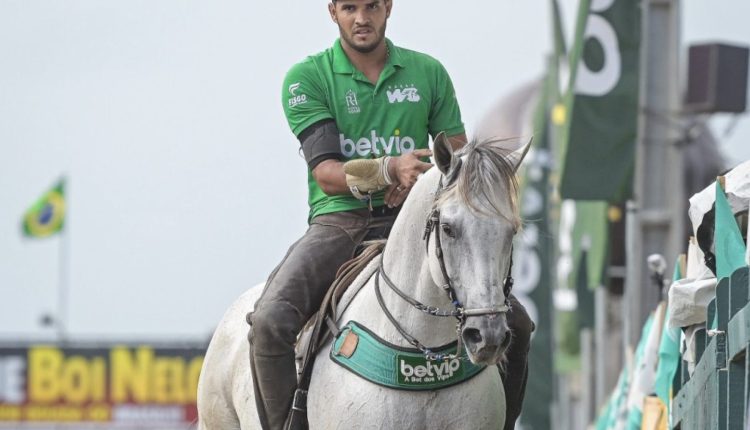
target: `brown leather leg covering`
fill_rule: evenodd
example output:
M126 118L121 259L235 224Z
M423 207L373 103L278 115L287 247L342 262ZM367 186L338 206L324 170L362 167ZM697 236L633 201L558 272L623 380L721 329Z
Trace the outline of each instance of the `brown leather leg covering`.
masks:
M500 368L506 396L506 418L504 430L514 430L516 421L521 414L528 375L528 354L530 346L530 337L534 329L534 325L525 309L514 296L510 295L509 300L513 309L507 314L507 321L513 335L513 339L506 353L507 361L504 371Z
M250 344L249 355L249 359L252 377L253 379L253 385L256 408L261 426L264 430L269 428L267 415L263 401L262 395L257 382L259 379L255 366L253 355L252 332L251 330L248 334L248 340ZM247 318L249 324L252 313L249 313Z
M254 387L256 395L256 404L262 427L266 429L282 429L286 420L297 384L296 373L293 369L295 360L294 352L287 357L264 357L260 356L250 357L253 368ZM255 371L256 366L262 368L262 374Z
M266 283L266 288L248 319L251 325L249 339L256 403L263 428L267 430L279 430L283 428L297 384L294 349L298 334L309 317L317 311L328 287L333 281L338 267L352 257L355 248L365 235L368 219L351 213L339 213L316 217L305 235L294 245Z

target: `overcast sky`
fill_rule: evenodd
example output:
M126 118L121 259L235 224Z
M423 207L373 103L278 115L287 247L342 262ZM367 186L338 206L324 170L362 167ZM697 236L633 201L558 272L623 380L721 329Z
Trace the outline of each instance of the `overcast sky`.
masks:
M284 119L280 102L281 81L288 67L306 56L331 46L338 32L328 18L325 0L291 0L276 2L171 0L105 1L0 0L0 292L0 339L53 339L55 331L39 326L40 315L56 311L61 239L30 240L20 237L20 219L26 208L63 174L69 177L67 243L69 282L69 331L74 339L205 339L233 299L246 289L263 280L306 226L306 168ZM396 1L387 34L396 44L428 53L442 61L453 78L469 134L482 115L500 96L541 75L550 44L547 0ZM683 13L684 41L723 40L750 44L750 3L746 0L689 0ZM750 121L742 115L721 149L733 163L750 158ZM567 32L572 33L576 2L563 0ZM732 119L721 115L712 124L721 139Z

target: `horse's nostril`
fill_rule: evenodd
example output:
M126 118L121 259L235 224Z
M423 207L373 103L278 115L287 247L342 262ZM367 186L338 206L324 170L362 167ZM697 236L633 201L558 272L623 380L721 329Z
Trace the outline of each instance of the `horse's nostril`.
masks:
M501 344L502 349L506 349L510 345L512 338L512 336L510 332L506 332L505 336Z
M470 344L478 344L482 341L482 337L480 331L475 328L467 328L463 330L463 336L465 341Z

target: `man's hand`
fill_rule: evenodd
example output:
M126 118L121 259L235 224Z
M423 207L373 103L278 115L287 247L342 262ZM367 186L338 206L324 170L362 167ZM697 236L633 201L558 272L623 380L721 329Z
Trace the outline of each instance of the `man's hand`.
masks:
M393 157L390 161L389 166L389 175L397 184L409 191L416 182L418 176L428 170L433 164L422 162L419 158L424 157L428 157L432 155L432 151L428 149L419 149L410 153L402 155L398 157Z
M346 182L350 189L359 193L367 193L382 190L393 182L388 173L389 161L393 158L389 156L385 156L377 159L357 159L346 162L343 166L346 177Z
M408 195L410 190L404 187L399 184L392 184L386 189L384 197L384 204L390 208L396 207L401 205L405 200Z

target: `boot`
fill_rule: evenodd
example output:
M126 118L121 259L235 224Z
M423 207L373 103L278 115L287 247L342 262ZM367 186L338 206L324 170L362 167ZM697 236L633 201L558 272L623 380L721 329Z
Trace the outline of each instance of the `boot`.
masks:
M297 385L294 354L278 357L265 357L254 354L251 346L250 358L256 399L256 405L263 430L286 430L285 422L292 403L295 389Z

